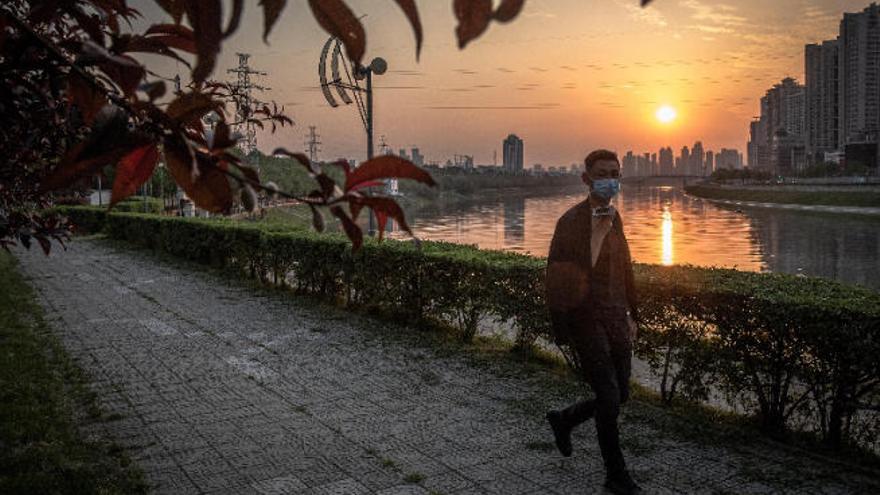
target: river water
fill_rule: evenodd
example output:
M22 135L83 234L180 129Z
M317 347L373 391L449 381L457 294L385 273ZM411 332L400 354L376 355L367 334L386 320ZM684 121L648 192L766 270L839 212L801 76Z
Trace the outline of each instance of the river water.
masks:
M624 184L614 203L621 213L634 260L647 263L727 267L750 271L782 272L824 277L880 290L880 219L842 214L814 213L766 208L744 208L739 212L733 207L716 204L684 194L680 181L666 184ZM586 196L583 188L569 188L559 193L540 196L500 192L471 203L434 204L407 213L410 225L419 238L473 244L483 248L507 250L546 256L557 218Z

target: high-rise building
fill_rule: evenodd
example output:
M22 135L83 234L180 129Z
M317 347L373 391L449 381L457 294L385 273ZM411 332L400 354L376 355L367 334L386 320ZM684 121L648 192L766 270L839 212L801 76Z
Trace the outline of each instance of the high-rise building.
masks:
M728 168L729 169L737 169L742 168L741 157L740 153L734 149L730 149L722 148L715 157L715 163L716 169Z
M688 175L691 161L690 156L690 152L687 146L683 146L681 152L680 161L676 168L676 175Z
M511 133L503 142L503 167L505 171L517 173L523 171L523 140Z
M621 175L628 177L632 177L637 175L637 162L635 157L632 151L627 151L623 158L621 162Z
M839 86L840 124L839 146L851 143L877 142L880 128L880 10L875 2L859 13L845 13L841 21L838 41L839 49Z
M413 147L411 150L411 159L412 163L420 167L424 165L424 155L420 154L420 149L417 147Z
M818 163L824 161L824 153L836 150L839 145L839 44L837 40L828 40L818 44L809 44L805 46L806 127L805 144L805 152L810 163Z
M662 175L669 176L674 175L675 166L674 155L673 151L671 147L667 147L659 149L659 174Z
M769 89L761 99L761 115L757 122L752 124L750 128L751 133L749 145L750 166L769 169L780 175L787 174L804 166L804 143L806 127L806 94L805 87L789 76ZM757 161L753 166L752 160Z
M705 156L703 146L701 141L697 141L694 145L691 151L690 164L688 175L694 175L699 176L703 175L704 163Z
M705 171L704 175L710 175L714 172L715 168L714 154L711 150L706 152L705 159Z

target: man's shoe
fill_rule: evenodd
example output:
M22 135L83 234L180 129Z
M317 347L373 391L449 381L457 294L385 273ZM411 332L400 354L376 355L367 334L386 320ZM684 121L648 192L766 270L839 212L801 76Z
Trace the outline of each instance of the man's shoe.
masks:
M643 493L642 489L635 482L627 471L623 471L618 474L612 475L610 474L606 476L605 485L604 483L605 488L616 495L634 495Z
M564 425L559 411L551 411L547 413L546 417L552 429L555 439L555 443L560 453L566 457L570 457L572 453L571 433L571 429Z

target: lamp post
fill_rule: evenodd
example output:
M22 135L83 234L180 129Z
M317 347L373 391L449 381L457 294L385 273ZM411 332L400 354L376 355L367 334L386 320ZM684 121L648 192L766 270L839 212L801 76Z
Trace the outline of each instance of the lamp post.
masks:
M356 69L356 78L366 78L366 87L364 91L366 95L365 122L365 128L367 136L367 160L374 158L373 131L373 97L372 78L373 74L380 75L384 74L387 69L387 63L382 57L377 57L372 60L369 66L361 66ZM369 217L368 236L375 236L376 232L373 210L369 210Z

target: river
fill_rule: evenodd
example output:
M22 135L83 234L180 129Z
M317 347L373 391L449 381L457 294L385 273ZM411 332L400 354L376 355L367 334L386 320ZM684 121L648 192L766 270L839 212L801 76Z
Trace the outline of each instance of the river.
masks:
M880 290L880 219L864 216L805 212L760 208L745 208L741 211L684 194L680 181L666 184L624 184L614 203L621 213L634 260L646 263L727 267L747 271L780 272L824 277ZM547 254L556 219L585 196L583 189L568 188L556 194L537 196L514 192L494 192L478 201L450 204L438 203L407 212L410 225L419 238L473 244L483 248L508 250L542 256Z

